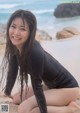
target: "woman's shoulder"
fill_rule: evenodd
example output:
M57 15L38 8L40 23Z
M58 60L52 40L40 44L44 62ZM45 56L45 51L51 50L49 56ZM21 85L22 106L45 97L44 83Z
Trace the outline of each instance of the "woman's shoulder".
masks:
M42 71L44 64L44 51L40 44L38 43L40 42L35 41L32 49L30 58L31 62L31 64L33 69L33 71L34 69L37 74L40 73L38 74L42 73Z
M36 40L35 39L33 45L34 49L35 47L42 48L41 44Z
M45 55L44 50L40 44L39 42L35 41L34 42L31 52L31 59L35 60L33 61L39 60L44 58L44 53Z
M35 40L32 47L31 53L34 54L44 53L44 50L39 42Z

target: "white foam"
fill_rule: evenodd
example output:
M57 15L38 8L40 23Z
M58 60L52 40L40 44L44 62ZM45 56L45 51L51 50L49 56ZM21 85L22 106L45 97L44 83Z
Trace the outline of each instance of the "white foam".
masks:
M55 10L53 9L43 9L41 10L33 10L33 13L38 14L48 13L51 12L51 13Z
M0 9L7 9L16 7L18 4L0 4Z

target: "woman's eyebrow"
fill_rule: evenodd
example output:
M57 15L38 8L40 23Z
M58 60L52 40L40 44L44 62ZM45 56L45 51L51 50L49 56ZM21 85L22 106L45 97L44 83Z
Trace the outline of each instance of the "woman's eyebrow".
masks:
M18 26L21 27L25 28L25 26L23 25ZM12 25L17 26L15 23L12 23Z
M16 24L14 23L10 24L16 26Z
M19 26L21 28L28 28L28 26L22 25ZM15 23L10 24L16 26L17 26Z
M19 26L22 28L29 29L29 27L24 25Z

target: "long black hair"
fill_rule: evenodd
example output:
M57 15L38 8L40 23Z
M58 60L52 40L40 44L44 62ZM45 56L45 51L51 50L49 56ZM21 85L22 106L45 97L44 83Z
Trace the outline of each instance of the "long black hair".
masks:
M13 86L14 86L14 83L17 75L14 76L16 77L13 77L12 76L12 75L9 75L8 72L10 72L11 66L11 65L13 65L12 60L14 57L15 55L15 60L13 60L16 64L17 62L16 67L18 71L17 65L17 63L20 68L20 72L21 88L21 93L23 90L23 82L25 79L26 85L28 80L27 63L29 66L29 60L30 62L29 58L30 52L34 42L35 38L36 31L37 27L37 24L36 19L33 13L29 11L23 10L20 9L20 10L15 11L11 16L9 20L7 25L6 38L6 43L5 54L3 59L3 63L4 63L3 67L6 67L8 63L8 66L7 77L6 87L5 88L5 93L9 95L11 91ZM13 45L9 37L9 32L10 24L11 26L13 20L17 18L21 18L23 20L24 26L26 21L29 27L29 36L27 40L22 48L21 54L19 54L19 52L17 48ZM11 83L10 85L10 82L11 80L12 82ZM12 88L9 88L10 86L11 85L11 87ZM8 77L8 76L11 76L12 77L10 77ZM13 67L15 66L12 66L12 68ZM11 79L9 80L7 79ZM22 93L21 94L22 96Z

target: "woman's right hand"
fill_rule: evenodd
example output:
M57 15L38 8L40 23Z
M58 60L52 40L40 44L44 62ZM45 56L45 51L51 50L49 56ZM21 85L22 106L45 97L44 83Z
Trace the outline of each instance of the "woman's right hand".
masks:
M4 92L0 92L0 102L13 102L12 96L8 96L3 93Z

